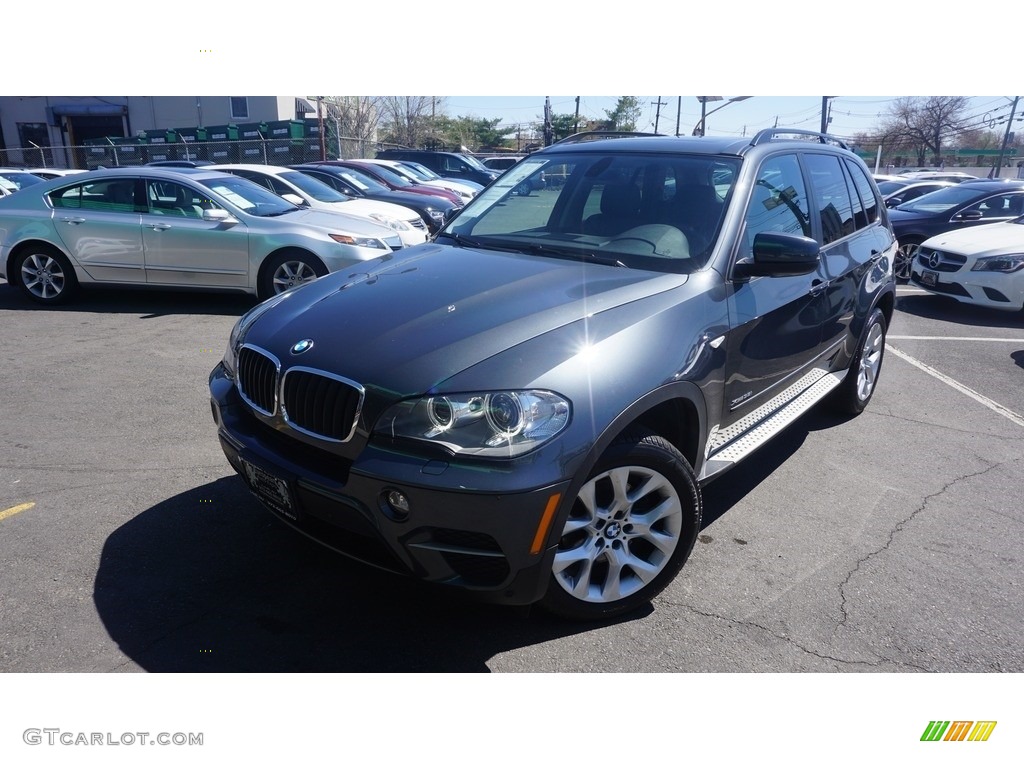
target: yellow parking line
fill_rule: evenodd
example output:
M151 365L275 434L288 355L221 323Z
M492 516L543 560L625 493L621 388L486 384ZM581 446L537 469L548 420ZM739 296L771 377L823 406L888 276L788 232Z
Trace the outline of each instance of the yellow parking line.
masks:
M28 510L35 506L35 502L28 502L0 511L0 521L24 511Z

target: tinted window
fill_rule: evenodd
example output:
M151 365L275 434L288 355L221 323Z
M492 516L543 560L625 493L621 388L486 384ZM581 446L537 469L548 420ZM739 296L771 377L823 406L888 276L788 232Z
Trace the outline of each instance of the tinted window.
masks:
M858 228L875 223L878 219L880 207L869 180L863 169L857 164L847 159L844 164L852 179L857 198L856 202L855 217Z
M793 155L771 157L762 165L753 189L747 210L743 257L751 256L754 237L760 232L781 232L808 237L812 236L806 190L798 159Z
M134 212L134 179L119 178L114 180L105 180L63 188L50 193L51 204L56 208L69 208L113 212Z
M826 245L853 232L855 227L853 215L853 205L851 193L844 174L841 159L835 156L807 153L806 158L807 164L815 195L816 205L821 222L823 237L822 245Z

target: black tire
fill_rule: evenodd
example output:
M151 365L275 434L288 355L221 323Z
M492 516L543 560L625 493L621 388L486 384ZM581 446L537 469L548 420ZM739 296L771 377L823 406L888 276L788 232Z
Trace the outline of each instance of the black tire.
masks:
M258 282L258 299L264 300L303 283L311 281L328 273L327 267L316 257L303 251L284 251L271 258L263 264Z
M14 273L19 284L25 293L31 300L44 305L59 305L68 302L78 290L78 281L70 261L56 249L47 245L36 245L21 251L14 262Z
M848 415L859 415L867 406L876 388L884 354L887 325L885 317L877 307L869 317L856 352L843 382L832 394L832 405L837 412Z
M905 282L909 280L911 273L911 267L918 248L923 241L919 238L908 238L901 241L894 259L893 266L895 276L898 281Z
M577 496L558 543L547 593L540 603L545 610L563 618L586 621L605 620L629 613L648 603L675 578L691 552L700 528L702 498L695 474L681 452L661 437L644 430L622 435L606 450Z

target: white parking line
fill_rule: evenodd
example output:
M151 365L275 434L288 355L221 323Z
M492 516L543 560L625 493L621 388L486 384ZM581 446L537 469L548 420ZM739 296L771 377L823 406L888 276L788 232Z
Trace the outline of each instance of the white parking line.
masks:
M980 394L913 357L886 343L886 349L897 356L964 394L1020 426L1024 427L1024 417L1016 413L994 401Z
M993 342L1010 342L1020 344L1024 344L1024 338L1020 339L997 337L970 337L948 336L904 336L890 335L886 337L890 340L931 340L954 341L970 341Z

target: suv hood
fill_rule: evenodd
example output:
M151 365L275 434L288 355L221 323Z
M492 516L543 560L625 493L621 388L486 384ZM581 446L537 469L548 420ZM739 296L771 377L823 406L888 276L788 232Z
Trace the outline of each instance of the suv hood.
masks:
M285 367L298 364L331 372L403 397L422 393L471 366L540 335L598 313L678 287L686 282L687 275L657 273L544 257L429 244L412 248L366 263L366 271L342 270L302 287L254 323L243 340L274 353ZM293 344L311 338L314 346L300 357L290 354Z

